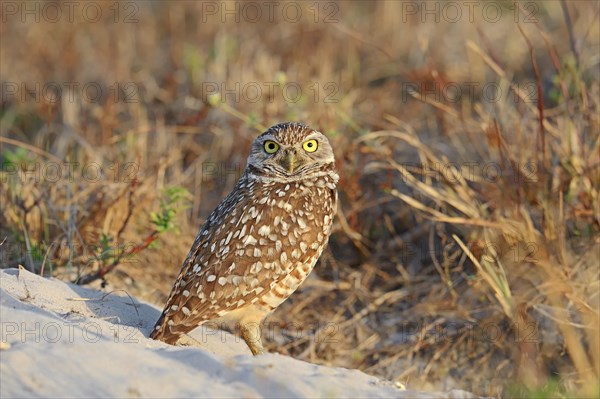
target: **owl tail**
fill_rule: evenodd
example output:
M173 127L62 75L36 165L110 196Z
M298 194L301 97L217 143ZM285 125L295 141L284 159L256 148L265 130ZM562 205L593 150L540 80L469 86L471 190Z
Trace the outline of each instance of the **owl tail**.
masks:
M149 336L152 339L159 340L174 346L184 332L172 331L172 327L167 324L166 316L165 318L164 312L157 322Z

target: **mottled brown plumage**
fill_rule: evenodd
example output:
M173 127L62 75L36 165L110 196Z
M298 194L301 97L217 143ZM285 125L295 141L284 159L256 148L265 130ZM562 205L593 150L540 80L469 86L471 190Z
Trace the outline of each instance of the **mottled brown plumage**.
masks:
M244 173L233 190L213 212L199 231L168 299L165 308L150 337L174 344L184 334L208 321L223 329L238 330L254 354L263 353L259 326L266 316L290 296L312 271L328 240L337 203L336 185L338 180L331 146L323 134L299 123L284 123L273 126L255 139Z

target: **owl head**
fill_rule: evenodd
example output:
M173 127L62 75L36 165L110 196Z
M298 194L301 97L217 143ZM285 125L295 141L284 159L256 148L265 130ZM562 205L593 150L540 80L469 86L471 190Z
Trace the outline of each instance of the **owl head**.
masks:
M304 178L322 175L325 172L333 169L335 162L333 151L329 142L325 135L301 123L288 122L274 125L255 139L247 163L249 168L262 176L284 181L292 181Z

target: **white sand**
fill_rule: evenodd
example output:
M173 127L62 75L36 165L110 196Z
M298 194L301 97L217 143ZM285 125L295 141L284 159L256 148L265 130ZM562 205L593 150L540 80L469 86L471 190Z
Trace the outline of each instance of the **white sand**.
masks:
M192 336L201 342L201 347L175 347L146 338L160 312L156 307L127 296L123 291L107 294L56 280L42 278L24 270L0 270L0 398L29 397L84 397L364 397L429 398L448 398L473 397L461 390L439 394L400 390L390 383L354 370L319 366L276 354L253 357L243 342L230 334L214 331L197 329Z

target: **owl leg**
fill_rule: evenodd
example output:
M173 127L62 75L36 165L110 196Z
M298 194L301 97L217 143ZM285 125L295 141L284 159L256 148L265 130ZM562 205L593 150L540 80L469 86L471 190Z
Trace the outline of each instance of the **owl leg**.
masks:
M252 353L252 354L256 356L265 353L261 340L261 335L260 324L256 323L250 323L244 324L240 327L240 334L243 340L245 341Z

